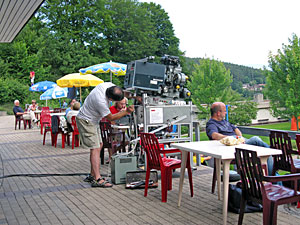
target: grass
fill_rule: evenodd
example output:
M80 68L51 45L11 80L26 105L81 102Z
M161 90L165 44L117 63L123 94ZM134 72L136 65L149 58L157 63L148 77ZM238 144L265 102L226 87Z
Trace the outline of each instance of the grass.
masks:
M270 124L256 125L251 127L255 127L268 129L272 129L283 130L289 131L291 127L291 123L289 122L284 122L280 123L276 123Z
M14 115L13 110L14 104L12 103L6 103L0 106L0 111L6 111L7 113L7 115Z

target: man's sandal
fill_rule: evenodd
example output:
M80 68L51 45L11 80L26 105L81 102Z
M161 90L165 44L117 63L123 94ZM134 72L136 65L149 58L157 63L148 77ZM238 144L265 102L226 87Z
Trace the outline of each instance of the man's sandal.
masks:
M84 182L92 183L94 181L94 177L90 175L88 175L84 180Z
M104 178L100 178L97 180L93 180L92 185L91 183L91 187L97 187L106 188L110 188L114 186L109 182L109 181Z

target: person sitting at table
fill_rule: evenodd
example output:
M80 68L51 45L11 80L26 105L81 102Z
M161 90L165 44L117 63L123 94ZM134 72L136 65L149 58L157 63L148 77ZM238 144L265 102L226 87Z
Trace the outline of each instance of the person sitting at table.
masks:
M67 103L64 99L63 101L62 109L63 107L63 109L67 109L68 104Z
M66 117L67 117L67 121L70 125L72 122L71 120L73 116L77 116L78 113L80 108L80 103L76 101L73 105L72 108L73 109L69 111Z
M128 100L125 96L124 99L120 101L116 101L114 105L109 108L112 114L116 114L122 111L125 111L126 109L126 107L128 103ZM123 117L119 120L113 121L110 122L113 124L119 124L121 119L123 119L127 116Z
M16 117L24 116L22 117L26 120L30 120L34 123L36 123L40 120L37 120L33 111L28 111L24 112L24 110L18 105L20 104L19 100L15 100L14 103L13 111Z
M71 111L73 109L73 105L76 101L76 99L72 99L69 103L70 107L66 109L66 113L65 111L67 117L68 114L70 110Z
M207 123L206 126L206 133L210 140L221 140L221 139L226 137L227 136L242 136L242 132L234 125L230 123L226 120L225 119L227 113L226 109L226 105L222 102L214 102L211 107L210 109L211 113L211 117ZM257 136L254 136L249 139L245 139L245 144L260 146L264 147L269 148L268 144L261 140L261 138ZM272 156L271 155L268 159L268 174L272 174L273 162Z
M128 99L125 97L120 101L116 101L114 105L109 108L111 113L114 114L116 114L123 111L126 111L126 107L128 103ZM118 124L122 118L123 118L127 117L125 116L120 119L115 121L109 121L105 118L102 119L102 121L107 121L111 123L112 124ZM111 157L113 153L111 148L108 149L109 156L107 162L106 160L106 164L109 164ZM128 136L126 134L126 140L128 140ZM116 137L117 139L119 141L118 139L122 138L120 137Z
M32 100L32 104L29 105L28 110L29 111L36 111L38 108L38 103L37 105L36 100Z

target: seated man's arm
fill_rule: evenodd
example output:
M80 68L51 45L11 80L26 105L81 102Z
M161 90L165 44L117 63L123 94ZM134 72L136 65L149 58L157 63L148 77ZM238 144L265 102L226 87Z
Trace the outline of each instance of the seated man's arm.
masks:
M234 131L237 136L242 136L242 133L237 127Z
M219 132L217 125L214 123L209 121L206 125L206 133L210 140L219 140L225 137L227 136L220 133Z
M223 135L223 134L217 132L213 132L211 136L213 140L219 140L223 138L227 137L227 135ZM237 128L235 128L234 131L237 136L242 136L242 132Z
M212 140L219 140L223 138L227 137L227 135L224 135L217 132L213 132L211 136L212 138Z

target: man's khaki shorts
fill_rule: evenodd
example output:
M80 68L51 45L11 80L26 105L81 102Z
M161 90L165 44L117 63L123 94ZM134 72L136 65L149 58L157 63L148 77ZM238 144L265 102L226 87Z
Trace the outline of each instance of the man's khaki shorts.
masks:
M98 125L96 125L87 120L86 120L76 117L77 126L80 134L80 139L83 147L86 148L93 149L100 148L100 145L102 142L100 131L100 126Z

